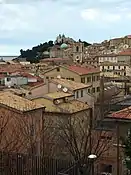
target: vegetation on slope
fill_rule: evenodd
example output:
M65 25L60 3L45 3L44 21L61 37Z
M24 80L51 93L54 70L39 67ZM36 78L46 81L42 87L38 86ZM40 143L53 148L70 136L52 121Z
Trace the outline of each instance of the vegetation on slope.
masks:
M46 42L42 44L35 46L31 49L23 50L22 48L20 51L20 56L18 57L22 58L26 58L26 60L31 62L32 63L36 63L40 61L38 60L49 57L49 55L46 55L42 54L46 51L47 51L49 52L51 47L55 46L54 45L54 43L53 41L48 41L50 42ZM79 38L79 42L83 42L85 47L89 46L90 44L85 41L81 41ZM58 44L58 43L56 44L55 45L59 45L63 43Z

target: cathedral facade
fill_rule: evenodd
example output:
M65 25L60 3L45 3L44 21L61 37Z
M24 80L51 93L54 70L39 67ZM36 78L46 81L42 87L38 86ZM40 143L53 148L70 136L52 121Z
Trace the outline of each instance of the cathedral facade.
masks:
M50 58L69 58L74 62L82 63L83 62L84 54L84 44L81 42L77 42L75 41L71 38L67 38L63 35L59 35L56 39L55 44L50 50Z

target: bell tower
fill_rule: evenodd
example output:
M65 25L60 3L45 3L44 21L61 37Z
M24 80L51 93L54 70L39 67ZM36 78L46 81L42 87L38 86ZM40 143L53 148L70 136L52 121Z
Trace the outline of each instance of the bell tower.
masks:
M75 62L82 63L83 62L84 54L84 43L80 42L74 42L73 45L73 61Z

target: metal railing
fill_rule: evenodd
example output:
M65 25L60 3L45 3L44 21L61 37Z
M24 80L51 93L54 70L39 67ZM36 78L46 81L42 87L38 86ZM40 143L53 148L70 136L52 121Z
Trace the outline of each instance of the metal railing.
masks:
M58 175L58 174L72 165L72 162L66 161L67 160L55 159L50 157L32 156L20 154L13 154L1 152L0 155L0 175ZM73 171L69 172L68 173L68 174L73 175L75 175L75 172Z

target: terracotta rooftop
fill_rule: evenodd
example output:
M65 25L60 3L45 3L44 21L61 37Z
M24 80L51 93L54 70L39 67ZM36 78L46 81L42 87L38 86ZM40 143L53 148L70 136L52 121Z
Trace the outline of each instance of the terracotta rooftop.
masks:
M71 90L75 90L87 88L90 86L82 83L80 83L73 81L69 80L60 78L55 78L57 79L53 79L50 81L56 84L60 84L64 87L69 88Z
M100 71L100 69L99 68L89 67L85 67L73 65L69 66L67 68L72 71L75 72L80 75L84 75L92 73L99 73Z
M0 79L7 77L5 76L7 75L1 74L0 75Z
M43 62L54 62L57 61L55 62L60 61L67 61L71 59L68 58L48 58L40 60Z
M65 103L65 102L55 105L52 100L46 99L42 97L41 98L33 99L33 101L46 107L45 110L47 112L61 113L65 113L70 114L82 111L90 108L89 107L87 104L86 104L77 100L72 100Z
M20 74L25 77L30 78L35 78L37 77L25 72L21 72Z
M129 108L126 108L122 110L112 113L110 117L112 118L119 119L126 119L131 120L131 107L127 107Z
M113 53L114 54L103 54L97 56L99 57L116 57L117 55Z
M52 99L57 99L65 97L69 97L74 96L72 94L63 92L62 91L60 92L55 92L46 94L45 97L48 97Z
M36 103L29 100L13 94L10 92L1 92L0 95L0 104L4 105L8 107L13 108L19 111L24 112L36 109L45 108L41 105L37 104Z
M126 50L119 53L117 54L121 56L122 55L127 56L131 56L131 49L126 49Z
M127 37L129 39L131 39L131 35L126 35L128 36L124 36Z

